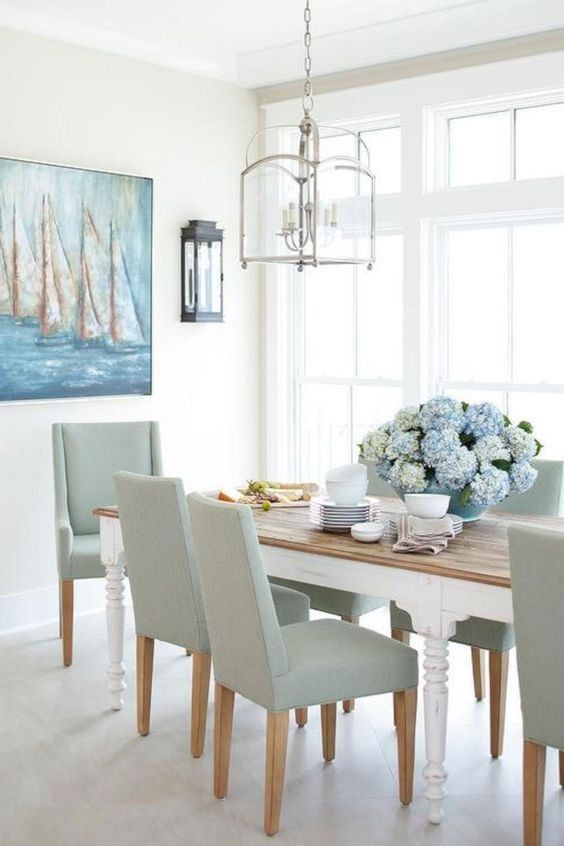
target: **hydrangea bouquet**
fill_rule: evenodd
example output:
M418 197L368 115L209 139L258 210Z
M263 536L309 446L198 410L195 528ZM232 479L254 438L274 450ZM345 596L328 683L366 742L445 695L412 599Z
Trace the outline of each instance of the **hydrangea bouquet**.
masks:
M486 509L499 503L512 492L524 492L534 484L538 473L529 461L541 452L542 444L534 437L532 424L524 420L515 425L492 403L467 404L446 396L436 396L420 406L400 409L393 420L368 433L360 445L360 456L375 465L376 472L400 493L443 492L451 494L451 510L468 519L475 519Z

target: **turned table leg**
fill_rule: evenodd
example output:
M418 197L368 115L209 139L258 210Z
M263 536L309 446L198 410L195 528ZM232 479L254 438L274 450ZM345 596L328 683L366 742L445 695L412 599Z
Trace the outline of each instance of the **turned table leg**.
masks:
M427 762L423 771L426 784L424 794L429 801L428 816L429 822L437 824L441 822L443 815L443 801L446 795L445 785L447 774L444 764L445 759L448 701L448 640L425 636L424 647L424 700L426 755Z
M125 580L124 567L124 556L122 552L114 561L103 561L106 568L106 611L109 665L107 672L107 686L110 693L110 701L112 710L120 710L123 706L122 692L127 688L124 678L126 670L123 660L124 648L124 618L125 614L124 599Z

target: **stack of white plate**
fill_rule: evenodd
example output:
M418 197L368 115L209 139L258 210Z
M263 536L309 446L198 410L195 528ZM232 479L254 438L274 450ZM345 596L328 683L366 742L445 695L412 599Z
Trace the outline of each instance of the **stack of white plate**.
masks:
M457 515L453 514L447 515L451 518L453 526L453 531L455 535L461 534L463 527L463 522L462 518ZM397 521L400 515L398 514L388 514L389 522L389 528L393 533L397 534Z
M328 497L314 497L310 503L310 522L322 530L337 532L348 532L352 526L358 523L377 522L380 514L380 500L373 498L366 498L354 505L339 505Z

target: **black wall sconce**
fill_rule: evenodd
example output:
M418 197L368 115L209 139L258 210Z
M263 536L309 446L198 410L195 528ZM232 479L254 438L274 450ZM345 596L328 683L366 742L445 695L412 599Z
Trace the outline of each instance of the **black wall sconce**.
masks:
M216 227L216 222L199 220L190 220L188 226L181 229L181 322L223 322L223 230Z

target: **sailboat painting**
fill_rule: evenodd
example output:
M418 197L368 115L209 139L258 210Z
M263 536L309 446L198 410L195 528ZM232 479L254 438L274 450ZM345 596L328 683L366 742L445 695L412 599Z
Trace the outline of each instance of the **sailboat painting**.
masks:
M151 393L152 179L0 157L0 401L6 402Z

